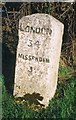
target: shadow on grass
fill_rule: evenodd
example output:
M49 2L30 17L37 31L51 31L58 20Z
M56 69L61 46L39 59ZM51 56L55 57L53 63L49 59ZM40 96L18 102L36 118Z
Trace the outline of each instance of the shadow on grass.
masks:
M43 97L39 93L32 93L32 94L30 94L29 93L23 96L23 97L19 97L15 99L19 100L19 101L28 101L29 105L35 104L34 105L40 105L42 107L42 106L45 106L39 102L38 102L43 100ZM38 100L40 100L38 101Z

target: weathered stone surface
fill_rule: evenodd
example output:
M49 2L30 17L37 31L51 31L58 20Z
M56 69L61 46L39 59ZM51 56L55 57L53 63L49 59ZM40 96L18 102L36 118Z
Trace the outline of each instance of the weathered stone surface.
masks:
M26 100L28 95L29 96L30 96L37 100L40 104L42 104L46 106L48 105L50 99L54 96L57 84L58 69L59 63L60 54L62 41L63 29L63 24L53 17L49 15L45 14L35 14L27 16L26 16L22 18L19 22L19 41L17 49L16 65L15 74L14 93L15 96L17 97L21 97L25 96Z

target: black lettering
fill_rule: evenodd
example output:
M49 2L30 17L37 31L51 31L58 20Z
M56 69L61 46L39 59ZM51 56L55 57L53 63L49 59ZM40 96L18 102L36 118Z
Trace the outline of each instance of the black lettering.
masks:
M51 36L52 31L50 28L49 33Z
M42 62L42 59L43 58L39 57L39 62Z
M38 58L36 56L35 61L39 62L38 61Z
M24 58L26 60L28 60L28 56L26 54Z
M32 26L31 28L31 29L30 33L32 30L34 34L35 30Z
M29 60L32 60L32 56L29 55Z
M33 68L34 67L30 67L28 71L31 72L32 72Z
M25 31L25 32L29 32L29 26L26 26Z
M40 45L39 41L37 41L34 43L39 49L39 45Z
M45 28L41 28L41 33L45 34Z
M49 63L49 59L46 58L46 62Z
M33 59L36 57L32 56L32 60Z
M49 28L46 29L46 34L48 34L49 30Z
M36 33L40 33L40 28L36 28Z
M45 59L43 57L43 62L45 62Z
M23 54L20 54L19 52L18 57L23 58Z
M22 58L25 60L25 57L24 54Z
M51 29L47 28L35 28L28 26L24 27L22 23L20 25L20 30L22 31L29 32L38 33L47 34L51 35L52 31Z
M29 42L28 46L31 47L32 47L32 40L29 40Z

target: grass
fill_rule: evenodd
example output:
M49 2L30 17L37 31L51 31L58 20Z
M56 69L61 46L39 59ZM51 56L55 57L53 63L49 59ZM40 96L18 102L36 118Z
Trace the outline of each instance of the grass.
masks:
M58 83L56 93L52 100L49 101L49 104L47 108L46 109L42 109L38 111L35 110L34 106L31 107L25 104L25 101L24 103L18 102L9 94L8 93L5 87L5 85L4 81L5 81L3 77L1 77L0 80L1 83L2 81L2 99L3 97L2 103L3 109L2 107L3 112L2 110L3 116L3 120L10 120L15 119L13 120L18 119L22 120L29 119L27 118L33 119L37 118L38 120L42 118L45 120L49 119L49 120L53 118L58 119L62 119L60 118L65 119L63 118L70 119L68 118L75 119L76 117L75 100L75 94L76 78L74 77L72 77L66 80L59 80ZM67 74L69 73L70 69L69 67L69 69L65 68L60 68L59 73L62 77L62 75L64 76L68 76Z
M0 120L1 120L2 116L2 78L0 78Z
M72 77L72 76L74 72L74 70L70 67L68 67L60 65L59 68L59 79L62 80L66 80Z

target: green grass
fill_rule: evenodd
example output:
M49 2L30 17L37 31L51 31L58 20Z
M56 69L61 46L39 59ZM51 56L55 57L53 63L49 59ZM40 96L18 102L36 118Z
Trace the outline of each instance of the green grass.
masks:
M0 120L1 120L2 116L2 78L0 76Z
M46 109L42 109L38 111L34 110L36 109L25 104L25 101L24 103L18 102L12 97L14 96L9 95L7 91L6 90L5 86L4 79L5 78L1 77L0 82L2 82L2 95L3 101L2 99L3 112L2 110L3 116L3 120L6 118L6 120L12 120L13 117L14 120L17 119L24 120L29 118L32 119L37 118L38 120L42 118L45 120L49 119L49 120L53 118L58 119L65 118L70 119L68 118L74 119L76 118L76 114L75 101L75 94L76 78L74 77L72 77L67 80L60 81L59 79L58 83L56 93L52 100L49 101L49 104L47 108ZM65 76L69 73L69 70L62 68L62 69L60 68L61 71L58 71L61 73L59 73L62 77L62 75ZM67 74L64 74L65 73Z
M68 67L60 65L59 68L59 75L58 73L59 79L63 80L71 78L74 71L71 67Z

